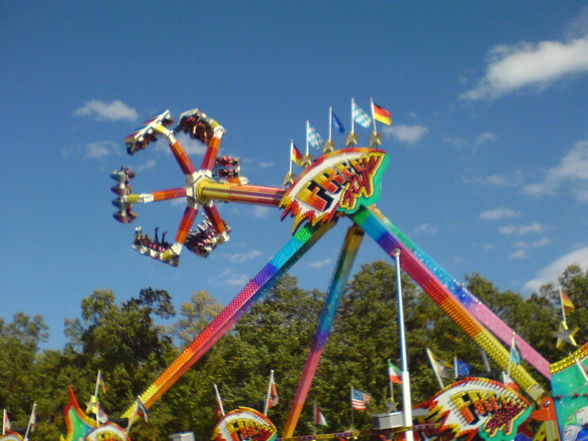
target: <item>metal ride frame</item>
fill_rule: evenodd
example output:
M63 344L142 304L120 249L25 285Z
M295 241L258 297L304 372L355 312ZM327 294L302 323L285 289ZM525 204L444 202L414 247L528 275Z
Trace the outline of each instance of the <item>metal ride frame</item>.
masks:
M220 201L272 206L283 209L282 219L289 215L295 218L292 237L209 325L139 397L148 409L245 314L258 299L332 227L340 217L349 217L353 224L348 230L332 277L311 350L306 361L282 436L287 439L293 435L331 328L338 303L364 235L370 236L391 259L399 250L402 269L503 369L507 370L509 363L509 346L514 335L522 357L546 378L550 378L549 363L486 306L387 219L375 206L380 192L380 181L389 157L383 149L351 147L333 151L331 145L323 155L311 162L291 185L282 188L251 185L240 175L237 158L218 157L224 131L221 125L196 109L182 114L174 131L167 128L173 121L168 110L146 122L143 128L125 138L128 153L133 154L161 136L165 138L185 177L185 187L139 194L133 194L129 182L135 175L124 167L110 175L119 183L111 189L119 196L113 203L120 210L113 216L122 223L129 223L138 216L132 211L132 205L185 197L187 204L173 244L151 238L137 229L133 247L142 254L175 266L179 264L179 256L184 246L204 257L218 245L228 240L230 230L213 203ZM532 399L539 401L545 392L520 364L511 364L510 375ZM200 168L196 169L175 135L183 131L208 146ZM204 210L206 217L203 224L192 229L200 207ZM132 419L135 408L132 404L122 416Z

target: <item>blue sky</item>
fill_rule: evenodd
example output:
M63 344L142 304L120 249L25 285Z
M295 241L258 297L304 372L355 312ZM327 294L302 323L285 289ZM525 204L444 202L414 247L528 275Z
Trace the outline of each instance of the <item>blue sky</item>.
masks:
M184 177L163 143L129 157L122 139L151 115L167 108L176 116L197 106L227 128L222 151L242 158L242 173L254 184L279 186L287 169L290 138L303 148L306 119L325 137L329 105L348 128L351 96L367 111L370 97L393 112L394 125L384 130L383 145L391 154L379 209L457 279L477 271L501 288L528 294L544 283L553 282L568 263L588 266L588 9L587 1L481 2L462 1L276 2L21 2L6 0L0 4L0 78L2 86L0 146L3 158L0 172L3 244L0 259L0 317L8 321L16 311L43 315L52 333L47 347L63 347L63 320L80 316L80 300L97 289L112 289L121 301L148 287L168 290L178 308L195 290L206 289L226 304L288 239L291 221L280 222L278 210L233 204L219 206L232 231L231 239L206 260L184 251L180 268L172 268L139 255L130 248L134 225L150 232L157 226L174 237L184 206L167 202L135 207L139 217L131 226L114 222L109 173L124 164L137 173L132 186L138 193L182 186ZM326 289L348 220L344 220L292 269L302 287ZM358 264L386 257L367 239L358 257ZM196 164L200 164L203 149L191 143L187 147ZM361 144L367 144L369 132L358 129ZM340 148L344 138L334 137Z

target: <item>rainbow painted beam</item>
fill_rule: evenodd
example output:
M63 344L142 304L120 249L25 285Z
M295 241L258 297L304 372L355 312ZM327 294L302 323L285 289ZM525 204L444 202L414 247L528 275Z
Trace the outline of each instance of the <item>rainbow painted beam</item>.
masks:
M313 379L331 330L334 319L338 308L339 302L364 236L364 231L355 224L348 229L330 285L328 293L314 338L313 343L305 364L283 433L284 438L292 437L297 425Z
M491 358L501 367L507 371L510 358L509 352L467 309L430 269L422 262L413 253L390 229L391 222L384 222L385 217L373 206L368 208L361 207L351 218L392 258L395 249L401 250L401 266L413 279L463 330L477 344L488 353ZM536 400L540 399L544 392L540 386L521 365L513 364L510 367L510 375L526 392L529 396Z
M162 395L199 359L234 325L241 316L251 308L275 282L282 275L312 247L334 224L330 223L315 227L305 226L299 229L296 233L287 243L271 260L243 289L235 298L196 338L147 389L140 397L147 409ZM123 417L132 418L135 408L134 404L125 411Z

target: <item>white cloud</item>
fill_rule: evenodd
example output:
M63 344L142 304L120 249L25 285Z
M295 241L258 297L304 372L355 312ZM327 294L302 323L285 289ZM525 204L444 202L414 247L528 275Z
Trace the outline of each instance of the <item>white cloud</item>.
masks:
M500 220L502 219L516 217L520 216L520 212L515 211L509 208L502 207L493 210L489 210L485 211L480 214L480 219L488 221Z
M150 159L137 167L137 172L141 172L146 170L151 169L156 167L157 163L155 160L151 159Z
M417 125L404 125L400 124L387 127L382 130L386 136L393 136L397 141L411 144L415 143L425 136L429 129L425 127Z
M576 143L572 149L561 159L558 165L548 170L543 182L526 185L523 190L530 195L535 195L554 194L559 187L568 183L573 194L579 202L588 202L588 140L584 140Z
M489 51L489 61L485 75L474 88L462 94L459 98L471 100L491 99L528 86L538 86L543 87L570 74L588 71L588 36L566 42L556 41L544 41L534 44L525 42L510 46L505 45L495 47Z
M494 133L490 132L484 132L476 137L475 141L474 146L477 147L497 139L497 137Z
M418 225L414 231L415 234L420 233L436 234L438 231L436 228L427 223L422 223L424 224Z
M262 161L260 162L259 163L259 167L264 168L268 168L272 167L276 165L276 163L271 161Z
M324 258L326 259L310 262L308 264L309 266L316 269L316 268L320 268L330 264L331 263L333 259L331 258Z
M74 113L75 116L83 117L87 116L96 118L98 120L106 120L111 121L124 120L135 121L138 117L138 112L120 100L116 100L110 103L106 103L95 99L92 99L79 108Z
M252 210L252 214L254 218L262 218L266 217L270 210L270 207L264 206L254 206Z
M521 236L526 235L532 233L540 233L544 231L544 226L538 223L532 223L534 224L514 226L514 225L499 227L500 232L506 235L516 235Z
M210 278L208 282L212 283L229 286L245 286L251 280L249 276L245 274L241 273L237 273L230 269L226 268L217 276Z
M584 247L571 252L558 258L554 261L540 270L538 272L535 278L526 282L524 285L524 289L531 291L536 291L543 285L549 283L557 283L558 278L569 265L576 264L584 268L588 267L588 247Z
M102 158L108 156L114 152L117 146L114 142L110 141L102 141L98 142L87 143L84 147L84 155L88 158Z
M252 249L248 251L243 253L236 253L225 255L228 261L232 263L242 263L253 259L261 255L261 251L256 249Z
M511 253L508 257L510 259L523 259L527 257L527 251L524 249L518 249Z
M182 132L177 135L178 140L182 145L185 151L189 155L195 154L193 155L203 156L206 152L207 148L204 144L197 140L190 137L187 133ZM170 151L167 142L165 143L158 143L158 148L162 149L168 152Z
M462 138L450 136L445 136L443 139L444 142L454 146L457 147L462 147L466 145L468 143Z

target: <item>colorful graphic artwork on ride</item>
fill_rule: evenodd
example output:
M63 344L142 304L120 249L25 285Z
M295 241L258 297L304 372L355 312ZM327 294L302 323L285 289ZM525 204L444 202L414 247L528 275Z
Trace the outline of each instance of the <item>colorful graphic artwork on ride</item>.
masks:
M1 436L0 437L0 441L23 441L23 437L19 434L8 430L5 435Z
M520 426L531 414L532 408L529 402L519 394L507 388L501 383L483 378L467 378L448 386L438 393L431 400L418 406L429 410L425 418L425 423L440 424L435 434L446 434L453 439L471 440L478 436L488 441L505 441L514 439Z
M88 434L85 441L130 441L130 439L126 432L119 426L117 424L108 422L98 427Z
M211 441L273 441L277 436L277 430L275 426L268 417L254 409L241 407L226 414L219 422L214 429Z
M70 385L69 390L69 402L64 411L65 415L67 434L64 441L74 441L85 440L87 435L96 427L96 422L87 415L84 412L79 406L72 387Z
M349 214L356 212L360 207L373 205L380 197L380 182L387 165L388 157L383 150L363 148L347 148L323 155L301 174L284 196L280 203L280 208L284 209L282 220L289 214L294 217L293 232L297 229L304 220L314 226L319 223L331 221L338 212Z
M559 426L564 435L566 441L588 440L588 342L572 354L560 361L551 365L552 378L551 382Z

